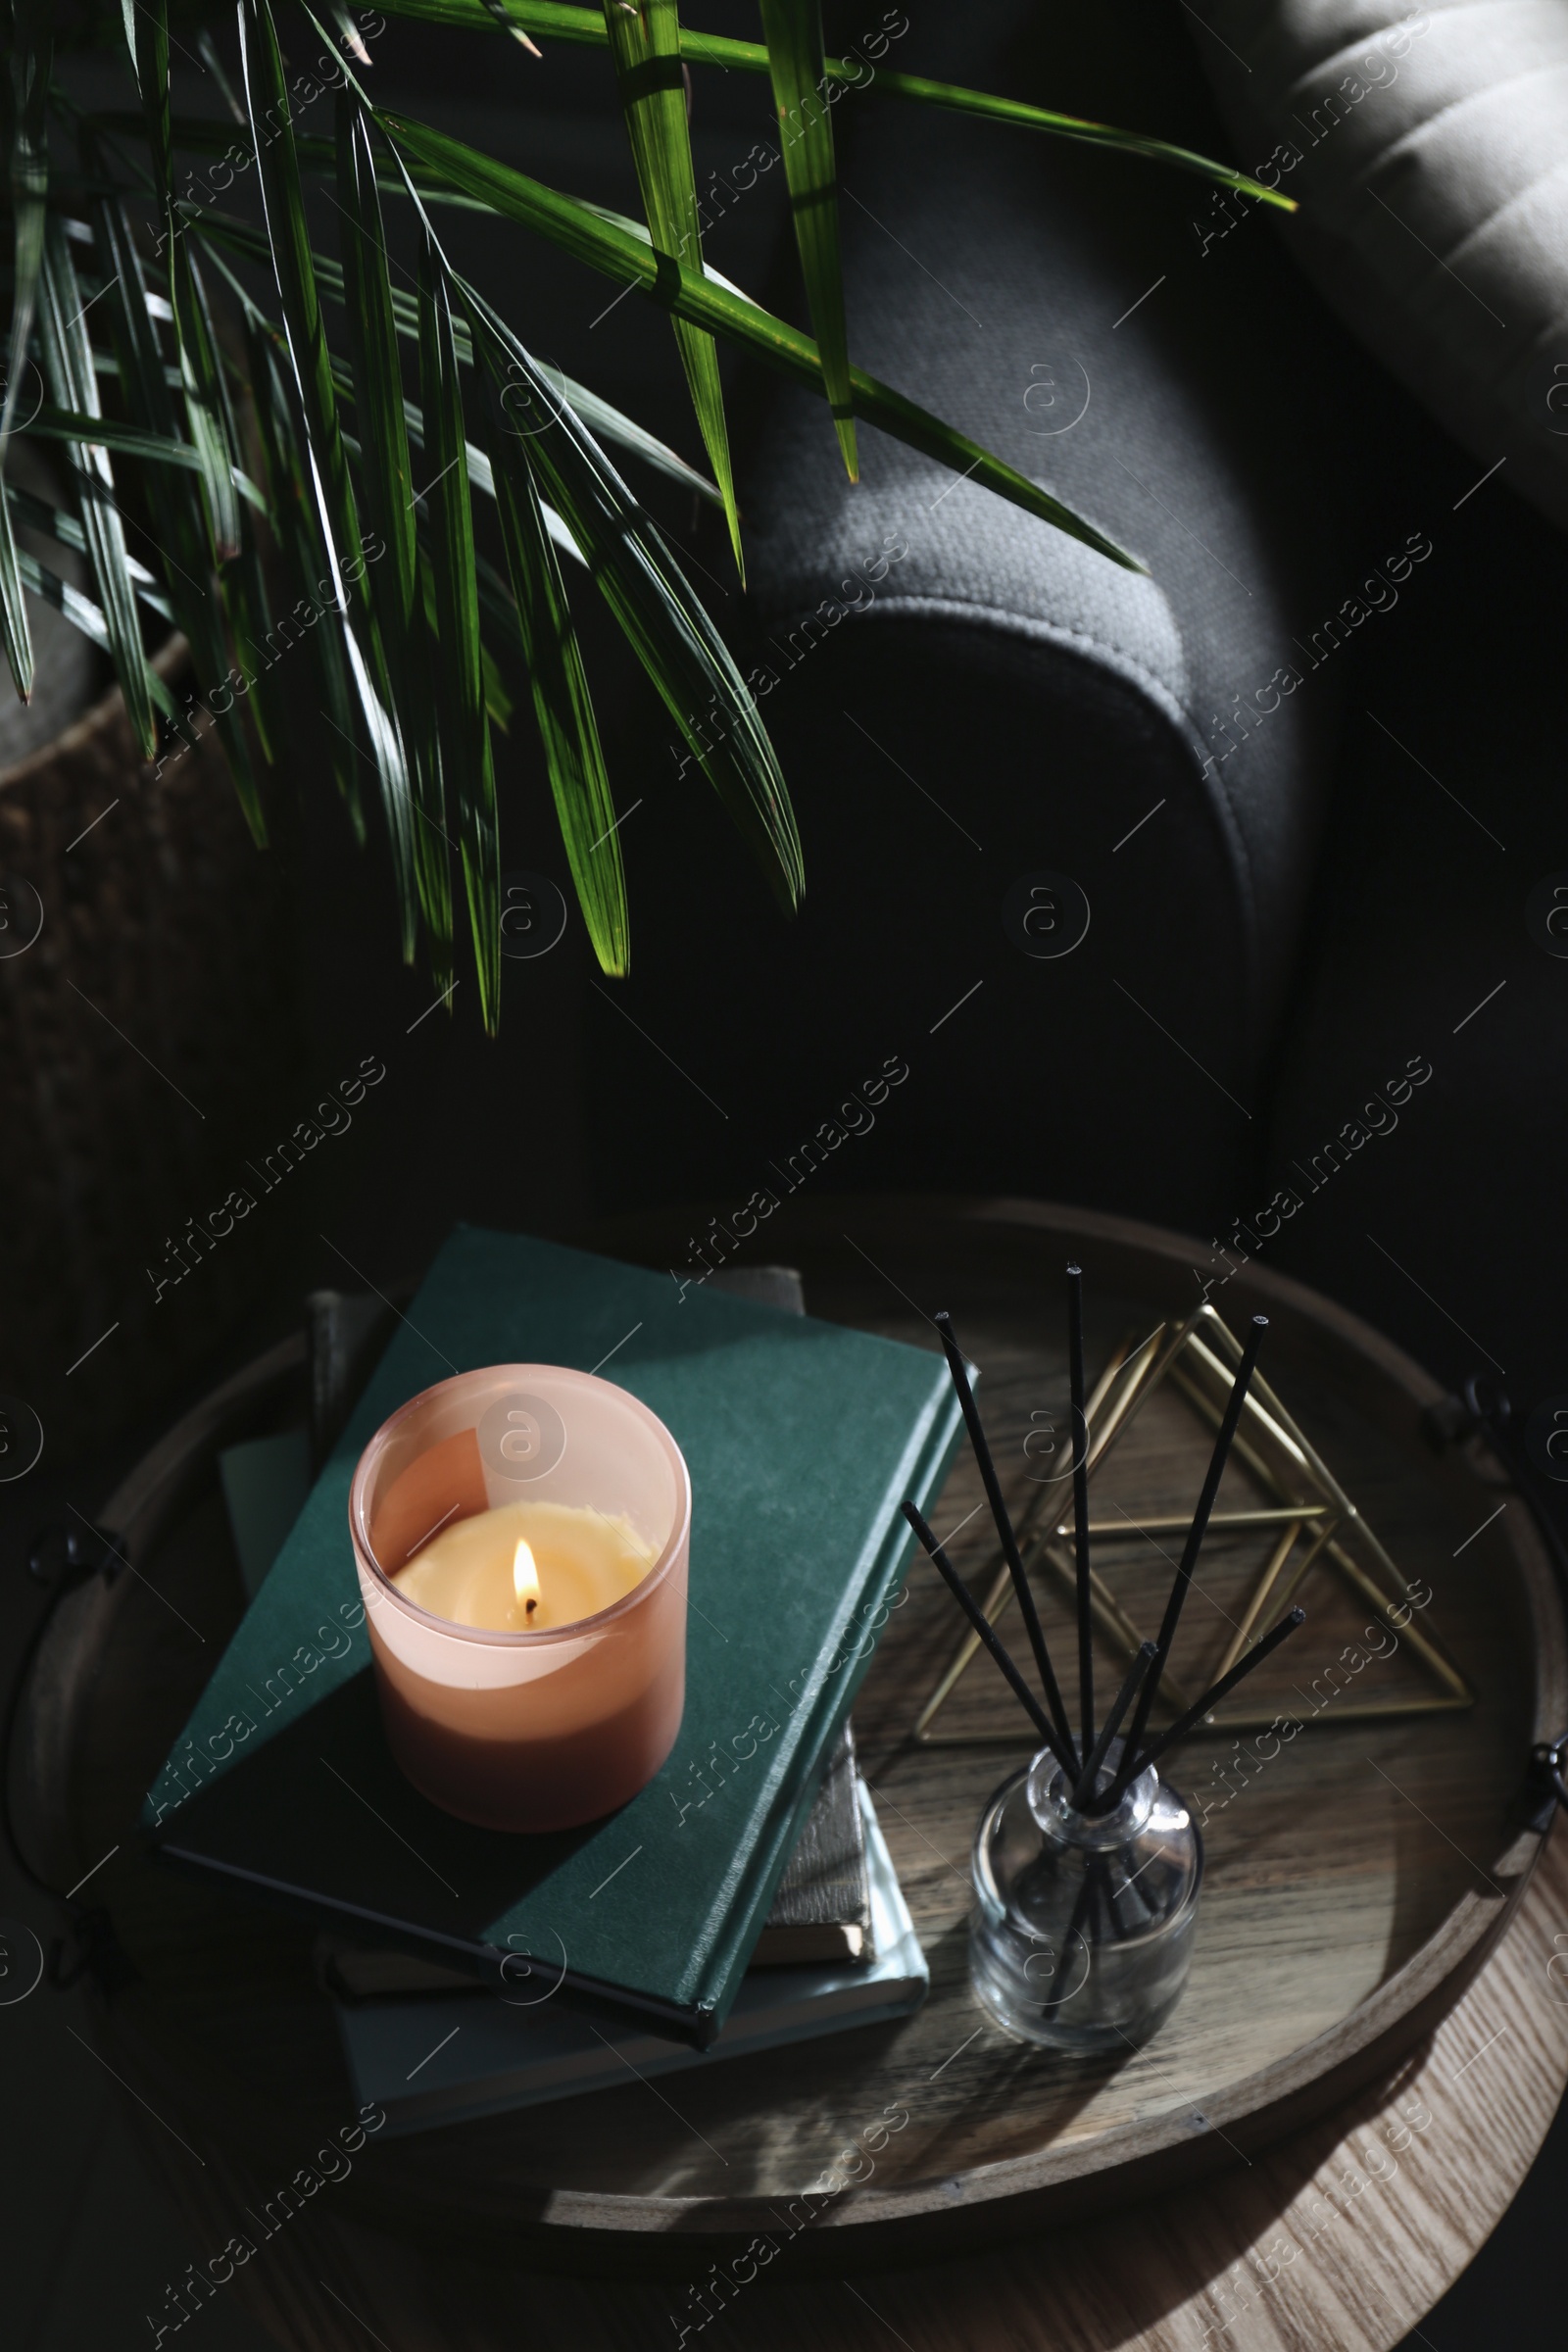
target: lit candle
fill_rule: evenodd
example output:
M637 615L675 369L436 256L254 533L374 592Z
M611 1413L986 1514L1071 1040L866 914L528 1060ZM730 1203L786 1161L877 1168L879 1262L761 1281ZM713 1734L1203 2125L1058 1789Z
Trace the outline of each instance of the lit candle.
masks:
M521 1604L527 1617L531 1619L539 1604L539 1584L537 1567L531 1547L525 1540L519 1539L514 1546L513 1566L514 1602ZM535 1630L531 1624L524 1630Z
M463 1818L496 1830L556 1830L597 1818L627 1801L651 1779L672 1747L682 1714L691 1486L671 1435L640 1401L609 1382L554 1366L504 1366L455 1377L414 1398L377 1431L357 1467L349 1511L385 1731L398 1763L426 1797Z
M392 1577L397 1591L433 1615L469 1628L531 1633L577 1622L613 1605L644 1579L657 1552L623 1515L612 1519L591 1508L541 1500L510 1502L450 1523Z

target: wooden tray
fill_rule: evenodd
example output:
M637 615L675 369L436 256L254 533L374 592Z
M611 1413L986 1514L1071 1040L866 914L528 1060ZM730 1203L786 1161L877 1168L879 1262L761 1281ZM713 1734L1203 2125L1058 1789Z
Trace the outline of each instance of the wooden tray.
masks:
M791 2237L791 2262L844 2272L1107 2206L1256 2149L1373 2079L1444 2015L1521 1895L1541 1841L1515 1825L1530 1746L1568 1721L1568 1644L1543 1543L1494 1462L1434 1455L1419 1425L1437 1387L1380 1337L1299 1287L1250 1269L1214 1301L1231 1322L1267 1310L1269 1377L1408 1577L1431 1595L1420 1621L1460 1663L1477 1695L1467 1710L1355 1720L1349 1704L1408 1700L1425 1687L1403 1654L1364 1670L1220 1801L1216 1742L1195 1740L1173 1776L1206 1819L1208 1876L1189 1990L1152 2044L1118 2064L1066 2064L1006 2039L974 2004L965 1978L968 1845L983 1799L1030 1745L918 1747L906 1736L959 1630L952 1601L923 1563L890 1623L856 1710L863 1764L933 1971L931 1999L904 2023L367 2149L333 2210L475 2252L533 2242L536 2259L691 2278L696 2254L727 2257L752 2236ZM212 1467L214 1440L298 1413L304 1350L287 1346L192 1421L107 1506L141 1573L72 1596L38 1663L44 1685L74 1701L31 1710L32 1846L62 1886L126 1836L137 1802L239 1609ZM751 1252L801 1266L811 1311L932 1345L928 1314L950 1305L982 1390L1005 1483L1022 1496L1038 1456L1023 1441L1062 1404L1060 1268L1070 1250L1087 1267L1091 1362L1195 1299L1191 1247L1148 1228L1030 1203L962 1204L864 1199L788 1204L761 1231ZM105 2012L106 2054L160 2117L242 2193L269 2195L353 2109L329 2007L314 1987L308 1929L210 1894L123 1852L95 1881L138 1977ZM1175 1398L1154 1399L1098 1481L1094 1516L1177 1509L1195 1496L1210 1441ZM1327 1573L1302 1588L1307 1627L1259 1676L1270 1704L1301 1720L1369 1612ZM1195 1682L1221 1647L1265 1538L1217 1538L1204 1556L1178 1655ZM1147 1624L1169 1581L1167 1560L1137 1534L1096 1554L1124 1607ZM966 1455L934 1516L965 1566L985 1571L991 1549ZM982 1658L955 1693L943 1730L1009 1731L1011 1704ZM620 1227L600 1242L652 1264L685 1266L690 1219ZM188 1486L183 1510L153 1557L134 1544L172 1477ZM1051 1585L1041 1585L1048 1631L1067 1622ZM1222 1507L1252 1500L1227 1478Z

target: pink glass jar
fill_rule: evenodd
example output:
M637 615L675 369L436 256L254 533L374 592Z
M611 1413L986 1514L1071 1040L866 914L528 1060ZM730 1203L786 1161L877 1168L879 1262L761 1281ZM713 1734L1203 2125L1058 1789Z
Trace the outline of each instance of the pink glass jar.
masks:
M375 1434L361 1456L350 1493L349 1517L385 1731L398 1764L422 1794L449 1812L485 1828L515 1832L557 1831L598 1818L631 1799L652 1778L671 1750L683 1713L691 1490L685 1462L667 1429L638 1398L611 1383L567 1368L505 1364L449 1378L409 1400ZM656 1556L641 1581L611 1607L566 1625L531 1632L493 1631L451 1623L410 1600L392 1580L439 1524L533 1497L624 1517Z

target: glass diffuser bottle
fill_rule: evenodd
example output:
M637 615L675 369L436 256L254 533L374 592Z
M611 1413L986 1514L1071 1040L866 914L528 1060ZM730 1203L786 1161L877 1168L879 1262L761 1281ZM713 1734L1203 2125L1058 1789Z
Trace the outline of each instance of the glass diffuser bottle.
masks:
M1047 1747L998 1789L982 1815L973 1849L969 1962L972 1986L1000 2025L1017 2036L1071 2054L1123 2049L1147 2039L1173 2008L1187 1981L1203 1869L1201 1839L1183 1799L1151 1767L1132 1781L1115 1806L1098 1816L1075 1808L1066 1774ZM1098 1779L1108 1788L1121 1752L1116 1740Z
M1156 1641L1144 1641L1107 1711L1096 1704L1088 1485L1091 1471L1115 1433L1115 1420L1095 1439L1085 1398L1081 1269L1069 1264L1067 1273L1080 1736L1075 1739L951 1316L935 1317L1038 1676L1038 1696L915 1504L904 1501L905 1517L1044 1741L1029 1765L999 1788L982 1814L973 1851L969 1960L972 1987L999 2024L1014 2035L1068 2055L1128 2049L1152 2035L1181 1996L1190 1965L1202 1874L1202 1840L1183 1799L1154 1770L1155 1760L1208 1718L1216 1705L1300 1626L1304 1612L1294 1607L1169 1726L1151 1733L1150 1718L1252 1376L1267 1319L1255 1315L1240 1358Z

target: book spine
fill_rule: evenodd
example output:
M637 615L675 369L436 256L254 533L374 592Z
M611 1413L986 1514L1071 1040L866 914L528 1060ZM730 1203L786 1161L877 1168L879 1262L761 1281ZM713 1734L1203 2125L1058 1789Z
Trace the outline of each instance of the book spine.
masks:
M866 1620L884 1609L915 1545L898 1505L908 1494L923 1511L940 1492L962 1436L961 1413L950 1383L943 1378L889 1492L884 1533L849 1596L855 1650L840 1666L824 1670L808 1705L792 1718L793 1739L776 1762L770 1789L786 1778L791 1757L813 1752L819 1760L795 1803L778 1814L762 1828L737 1882L726 1889L726 1902L712 1923L713 1934L700 1943L683 1993L696 2013L701 2046L709 2046L723 2025L748 1955L771 1906L775 1891L817 1795L821 1776L875 1652L880 1630L865 1633Z

